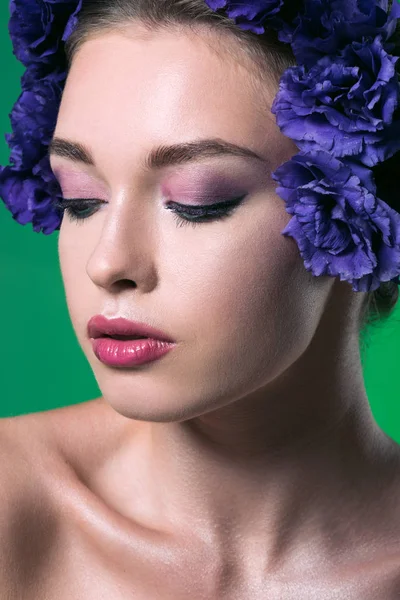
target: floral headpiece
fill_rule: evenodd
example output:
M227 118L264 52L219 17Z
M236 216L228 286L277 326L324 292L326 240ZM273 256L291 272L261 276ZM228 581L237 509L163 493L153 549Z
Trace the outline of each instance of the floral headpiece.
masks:
M336 276L351 283L354 291L374 291L383 282L400 282L400 198L398 211L379 198L372 168L390 158L400 150L400 87L396 64L399 58L390 53L396 48L390 40L395 33L400 13L400 0L394 0L390 10L388 0L252 0L246 1L204 0L211 9L232 19L242 29L261 35L267 28L276 30L280 41L291 45L297 64L284 72L271 110L282 133L295 142L300 151L271 175L279 185L275 190L285 202L286 211L293 216L281 234L295 238L306 268L316 276L325 275ZM11 0L9 28L15 56L27 68L21 80L22 91L10 114L12 133L5 136L11 150L9 166L0 167L0 195L16 221L24 225L32 221L34 231L49 234L61 227L62 213L55 201L61 199L61 190L50 168L48 149L55 127L67 71L64 45L77 23L83 0Z

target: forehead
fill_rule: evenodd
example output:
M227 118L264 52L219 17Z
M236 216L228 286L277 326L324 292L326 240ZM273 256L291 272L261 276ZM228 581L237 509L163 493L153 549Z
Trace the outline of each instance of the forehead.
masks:
M217 53L204 37L162 31L146 36L137 36L115 31L104 33L86 41L75 55L67 80L60 108L55 135L80 141L92 148L98 162L122 155L132 159L138 148L147 149L156 144L180 142L201 137L220 137L235 143L248 145L261 152L270 150L272 143L276 149L286 139L280 132L270 111L275 89L271 95L270 102L266 101L267 92L262 95L254 84L254 78L249 73L249 62L232 60L222 46Z

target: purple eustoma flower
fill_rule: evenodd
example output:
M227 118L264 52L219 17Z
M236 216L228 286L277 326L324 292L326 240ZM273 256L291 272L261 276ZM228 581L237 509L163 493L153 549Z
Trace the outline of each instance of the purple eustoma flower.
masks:
M371 291L377 289L381 283L396 279L400 271L400 214L377 197L369 169L358 165L355 171L329 153L318 150L307 154L300 153L279 167L271 176L281 185L275 189L285 202L287 212L293 216L281 234L295 238L306 268L316 276L324 275L337 276L351 283L354 291Z
M247 2L236 0L205 0L205 2L211 9L215 11L223 9L227 16L235 21L235 22L242 30L249 30L257 34L261 34L265 32L264 24L267 25L267 21L272 18L276 17L283 5L283 0L251 0Z
M11 149L10 161L16 167L25 169L32 168L37 163L39 158L46 152L55 128L59 106L65 81L65 72L60 70L54 71L42 79L29 78L29 68L25 74L29 85L24 86L22 91L10 114L11 125L13 130L12 134L6 134L6 139Z
M365 39L381 35L384 43L394 34L397 21L395 5L390 13L388 13L388 0L304 0L304 10L299 13L291 24L290 28L283 26L277 35L282 42L290 43L297 63L309 68L313 66L321 57L335 53L349 44L356 41L361 42ZM399 0L393 0L395 4Z
M398 0L393 0L393 3L391 13L392 17L396 19L400 18L400 1Z
M399 85L398 76L395 66L399 57L389 55L385 50L379 35L373 41L355 42L348 46L336 56L327 56L319 60L317 64L308 71L303 65L287 69L281 78L279 91L274 100L271 111L276 115L277 123L283 133L294 140L302 151L320 149L331 152L334 157L341 158L347 156L357 157L365 165L372 166L390 157L400 149L400 137L393 136L390 132L394 112L399 102Z
M62 217L59 210L54 207L54 201L57 196L61 197L61 192L57 190L57 183L50 169L47 155L42 160L32 169L17 169L12 166L0 167L0 195L4 200L6 206L11 212L13 217L18 223L24 225L32 222L34 232L42 232L47 236L60 228Z
M59 66L64 60L62 39L65 33L69 34L74 21L69 21L76 15L78 0L10 0L10 12L9 29L13 45L13 51L18 60L26 66L36 63L47 64L56 62Z
M59 107L66 78L66 60L63 44L76 26L78 13L82 5L82 0L10 0L10 14L9 29L15 55L27 68L21 79L22 91L10 114L12 133L5 136L11 150L9 166L0 167L0 195L16 221L21 224L32 223L34 231L50 234L61 226L62 214L52 203L62 194L59 185L51 170L47 150L56 125Z
M63 34L62 39L65 43L69 37L72 33L75 28L76 28L78 21L78 16L80 11L82 7L82 0L79 0L79 1L75 9L69 18L67 23Z

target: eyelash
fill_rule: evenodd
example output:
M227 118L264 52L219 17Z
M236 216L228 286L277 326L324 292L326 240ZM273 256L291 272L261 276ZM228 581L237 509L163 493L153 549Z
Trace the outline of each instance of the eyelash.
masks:
M201 223L219 220L228 217L247 195L206 206L192 206L180 204L170 201L167 209L173 211L175 220L179 226L184 226L190 224L194 227ZM91 206L96 206L105 202L94 199L64 199L54 201L55 208L67 213L70 220L80 222L89 218L95 211L86 216L81 216L78 210L84 208L88 209Z

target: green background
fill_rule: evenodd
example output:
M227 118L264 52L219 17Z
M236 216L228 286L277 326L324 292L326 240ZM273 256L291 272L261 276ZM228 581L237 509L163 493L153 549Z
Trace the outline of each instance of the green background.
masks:
M95 398L101 394L86 358L79 346L69 318L58 260L58 231L48 236L33 231L31 223L23 226L14 221L11 214L0 199L0 279L1 283L0 306L1 332L0 355L0 417L11 416L74 404ZM25 68L14 57L8 30L9 11L7 2L1 2L0 7L0 69L1 77L0 110L0 165L8 164L9 150L3 134L12 131L8 115L20 92L20 78Z
M68 313L59 265L57 247L58 231L49 236L33 231L31 224L23 226L14 221L11 214L0 200L0 278L2 292L0 296L1 334L0 353L1 374L0 397L0 417L19 415L83 402L102 395L90 367L77 341ZM400 385L398 360L400 343L400 303L386 324L367 329L363 335L363 363L365 382L373 414L380 427L400 443ZM6 2L0 5L0 51L1 83L0 106L0 165L8 164L9 150L3 135L11 130L8 115L20 92L20 79L24 67L14 58L8 31L9 10Z

